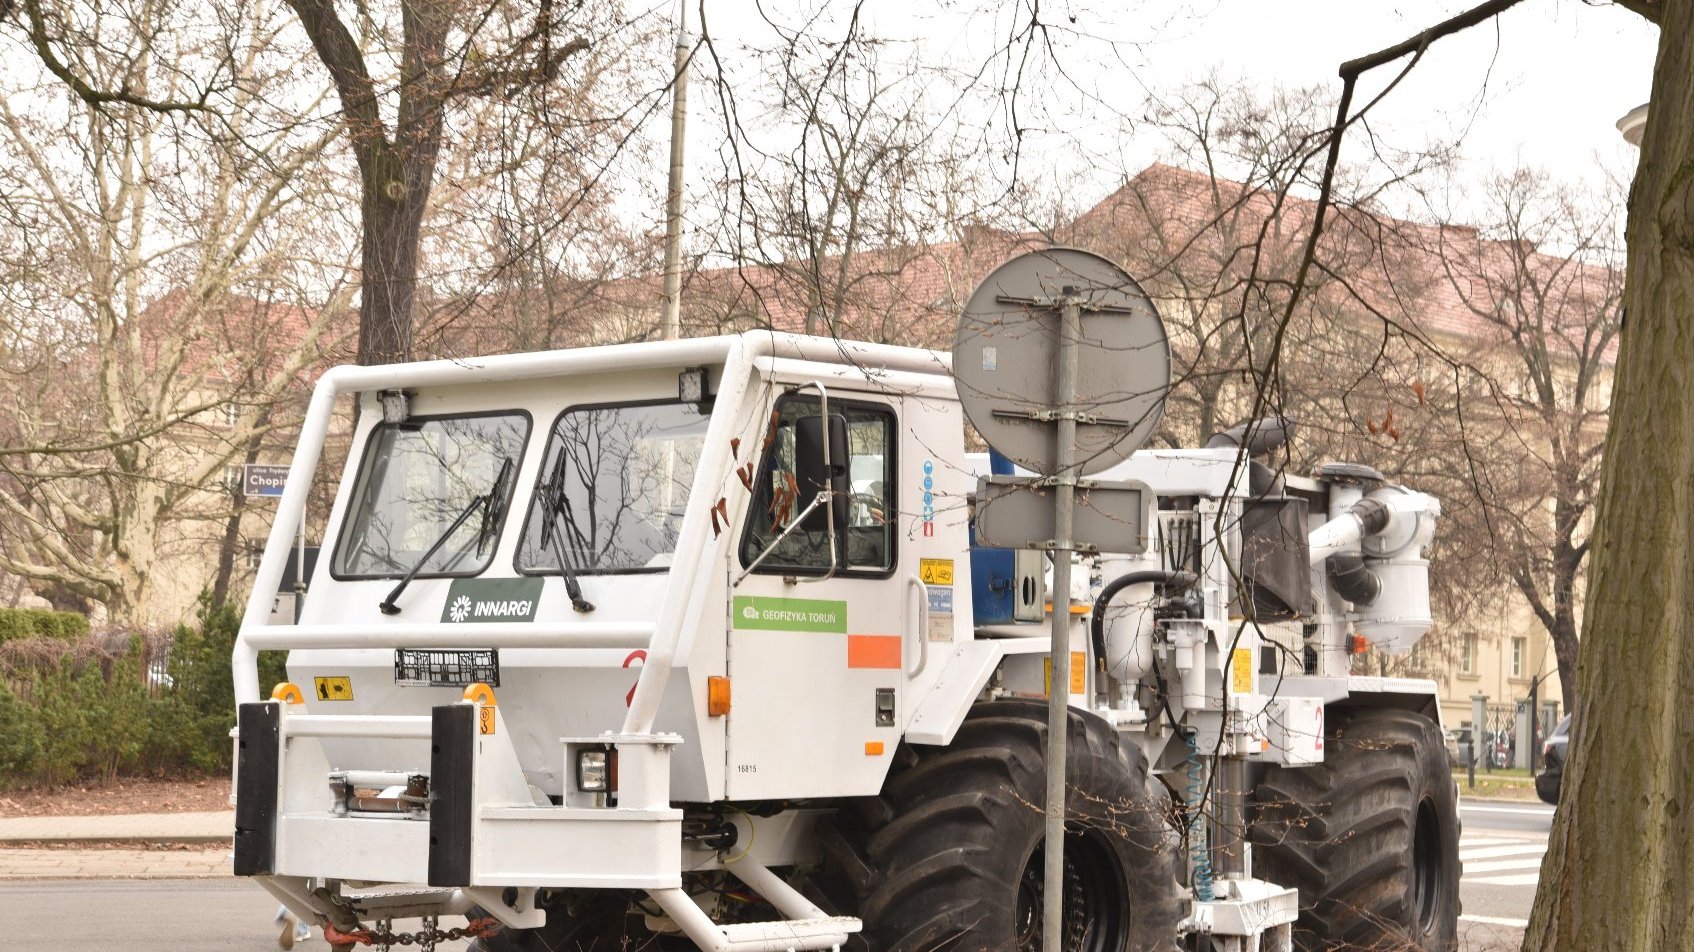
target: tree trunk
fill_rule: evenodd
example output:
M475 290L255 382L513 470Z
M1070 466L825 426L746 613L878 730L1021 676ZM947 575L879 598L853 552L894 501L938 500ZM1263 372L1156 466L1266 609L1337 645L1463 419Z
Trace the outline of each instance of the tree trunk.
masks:
M1625 314L1598 505L1578 677L1579 699L1561 799L1524 948L1527 952L1584 949L1694 952L1694 772L1689 766L1694 734L1694 523L1694 43L1694 1L1662 4L1661 37L1641 158L1630 201Z
M212 604L219 607L226 601L234 571L235 554L240 538L240 526L246 507L246 496L238 485L231 492L231 512L226 522L224 534L220 542L218 562L212 592ZM251 465L257 462L272 407L267 405L258 416L255 430L248 443L245 464Z
M412 358L412 307L417 297L418 235L424 221L424 202L407 202L411 195L429 196L429 191L400 188L400 201L391 200L374 183L365 183L364 194L363 271L359 309L359 364L392 364Z
M1546 626L1554 648L1565 713L1575 712L1580 698L1578 679L1579 642L1576 615L1577 600L1576 581L1582 572L1587 550L1576 545L1574 539L1586 507L1577 505L1571 500L1580 493L1576 479L1561 479L1555 506L1555 539L1552 551L1553 582L1550 594L1552 623Z
M1567 714L1575 711L1579 700L1578 685L1579 638L1575 619L1568 606L1560 606L1555 616L1554 623L1549 632L1554 649L1557 668L1559 675L1564 710Z

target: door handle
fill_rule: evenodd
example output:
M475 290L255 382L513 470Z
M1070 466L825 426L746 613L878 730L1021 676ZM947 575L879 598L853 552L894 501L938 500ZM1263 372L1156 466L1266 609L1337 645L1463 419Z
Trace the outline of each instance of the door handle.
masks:
M927 587L917 575L908 575L908 588L915 588L918 596L918 624L915 628L917 644L917 667L904 671L907 678L914 678L922 672L927 664L927 652L929 617L927 597Z

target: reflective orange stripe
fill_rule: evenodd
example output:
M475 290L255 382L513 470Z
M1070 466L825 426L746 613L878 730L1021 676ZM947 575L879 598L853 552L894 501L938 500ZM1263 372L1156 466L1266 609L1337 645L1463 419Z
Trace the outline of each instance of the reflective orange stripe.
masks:
M848 635L848 668L897 669L901 667L902 639L896 635Z

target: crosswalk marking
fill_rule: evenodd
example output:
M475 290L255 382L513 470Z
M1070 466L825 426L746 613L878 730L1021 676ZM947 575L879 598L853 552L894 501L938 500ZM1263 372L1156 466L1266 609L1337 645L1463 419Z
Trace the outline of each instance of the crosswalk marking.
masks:
M1521 844L1522 840L1515 840L1510 837L1465 837L1465 839L1459 840L1460 844L1469 847L1500 847L1511 844Z
M1463 870L1466 876L1475 873L1482 873L1512 870L1539 869L1541 862L1541 857L1537 855L1532 858L1523 858L1510 860L1487 862L1473 862L1467 861L1463 863Z
M1463 881L1474 883L1508 886L1531 886L1539 883L1539 873L1529 873L1531 874L1475 877L1464 877Z
M1461 836L1459 857L1462 864L1462 881L1472 883L1508 886L1527 886L1537 884L1543 856L1547 848L1545 841L1497 836Z
M1466 914L1459 917L1461 921L1471 922L1480 924L1521 928L1527 927L1529 921L1525 919Z
M1546 851L1546 844L1522 843L1512 846L1499 846L1467 850L1463 848L1465 844L1461 841L1460 859L1468 864L1472 860L1490 859L1531 853L1540 854Z

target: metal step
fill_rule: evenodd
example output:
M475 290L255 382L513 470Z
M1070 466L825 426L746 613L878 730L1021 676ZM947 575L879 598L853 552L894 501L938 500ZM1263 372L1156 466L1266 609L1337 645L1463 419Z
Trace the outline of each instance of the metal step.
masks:
M719 925L716 929L724 937L724 952L754 952L773 948L786 949L824 949L844 944L848 936L859 931L861 927L860 920L852 917L824 917L808 919L780 920Z
M799 952L803 950L837 949L862 928L861 920L851 917L830 916L814 905L790 885L751 857L743 856L729 870L790 919L747 923L719 924L711 921L688 894L681 889L650 890L649 894L703 952Z

